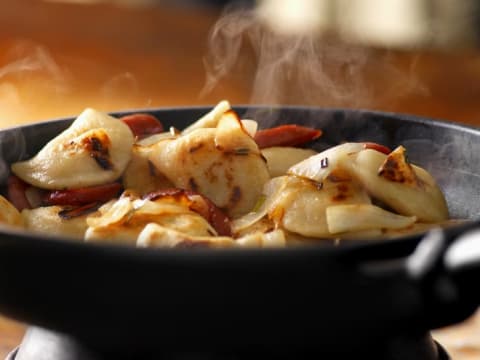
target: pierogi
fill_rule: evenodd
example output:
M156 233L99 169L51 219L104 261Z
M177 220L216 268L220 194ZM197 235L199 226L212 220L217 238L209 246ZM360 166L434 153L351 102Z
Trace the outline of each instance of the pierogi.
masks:
M103 243L142 247L209 248L283 247L329 240L364 238L387 238L400 236L448 222L448 207L442 192L435 180L426 170L408 161L405 147L400 145L392 151L383 145L368 143L343 143L318 153L305 145L318 140L322 130L293 125L261 129L255 120L240 118L227 101L222 101L210 111L184 129L166 129L155 119L130 115L128 121L88 108L63 132L51 140L33 158L11 164L11 178L6 196L0 198L0 223L46 235L54 235L94 243Z

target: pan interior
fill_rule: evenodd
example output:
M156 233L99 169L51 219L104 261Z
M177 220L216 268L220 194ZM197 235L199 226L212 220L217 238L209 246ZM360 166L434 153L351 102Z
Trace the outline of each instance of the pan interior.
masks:
M261 128L289 123L293 123L323 129L323 135L310 146L319 151L346 141L361 141L376 142L394 148L400 144L406 147L410 161L424 168L432 174L444 192L448 205L451 219L477 220L480 213L480 203L476 194L480 194L480 162L476 161L480 150L480 130L448 122L422 118L406 115L367 111L302 107L239 106L235 108L241 117L257 120ZM67 127L73 119L59 119L0 131L0 183L5 184L9 173L9 163L32 157L45 143ZM152 113L159 118L166 127L173 126L180 129L188 125L210 110L212 107L144 109L112 114L118 116L139 111Z

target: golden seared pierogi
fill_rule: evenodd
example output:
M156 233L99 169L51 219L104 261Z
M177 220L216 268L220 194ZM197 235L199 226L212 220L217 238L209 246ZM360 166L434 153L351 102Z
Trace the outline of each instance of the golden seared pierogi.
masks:
M26 182L43 189L53 189L78 188L103 184L114 181L121 176L131 158L131 149L134 142L134 138L127 125L115 118L101 112L91 109L86 109L72 124L69 128L46 144L32 159L15 163L11 167L13 173Z
M120 244L141 247L223 248L280 247L324 240L395 237L448 224L448 207L442 192L435 180L426 170L408 161L405 148L401 145L392 151L379 143L348 142L317 152L304 145L317 140L322 134L321 130L293 124L264 128L254 120L240 118L227 101L222 102L183 130L172 127L165 129L162 123L149 114L130 114L125 117L116 118L92 109L85 110L66 130L46 144L33 158L12 164L7 186L8 198L0 197L0 222L43 234L51 234L98 243Z
M158 171L165 176L175 187L193 190L206 196L229 215L235 217L244 214L252 209L260 196L263 186L269 178L269 174L266 162L254 140L243 127L241 121L235 113L230 110L223 114L215 128L198 128L191 131L174 139L167 139L156 144L149 155L149 159Z

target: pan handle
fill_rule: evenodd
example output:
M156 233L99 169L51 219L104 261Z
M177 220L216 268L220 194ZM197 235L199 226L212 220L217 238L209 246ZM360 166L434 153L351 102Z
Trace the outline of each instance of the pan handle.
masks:
M457 287L462 297L469 300L477 306L480 304L480 228L476 228L465 233L458 237L447 249L443 258L446 271L450 275Z
M405 263L408 276L419 285L424 299L424 312L425 319L431 328L436 328L456 323L465 319L474 313L480 302L480 228L467 231L455 238L449 238L445 231L438 229L431 230L421 241L414 252L407 258Z

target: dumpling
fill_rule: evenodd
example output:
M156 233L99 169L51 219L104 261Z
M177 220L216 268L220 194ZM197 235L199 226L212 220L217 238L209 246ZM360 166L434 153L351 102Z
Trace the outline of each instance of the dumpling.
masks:
M153 223L149 223L140 234L138 238L137 245L139 247L181 248L280 248L286 246L285 236L282 230L275 230L267 233L261 232L257 232L249 234L237 239L226 236L197 236L185 233Z
M442 192L432 176L423 168L407 163L404 147L399 147L388 155L369 149L359 152L354 161L350 163L350 169L371 195L373 197L380 200L400 214L408 216L416 216L419 221L428 222L437 222L446 220L448 216L448 208Z
M33 209L24 209L21 214L26 230L36 233L58 236L75 239L83 240L87 225L86 221L87 215L78 216L71 218L64 218L60 215L65 209L60 206L48 206L46 207L40 207Z
M187 234L194 236L213 236L217 235L215 229L210 225L206 219L196 212L190 210L188 200L183 201L171 198L165 198L154 200L140 199L130 195L123 195L120 199L111 201L100 208L98 212L90 216L87 220L88 228L85 235L85 240L91 242L106 242L129 245L135 245L138 236L148 224L153 223Z
M151 163L148 158L152 148L148 146L142 146L139 144L134 144L132 151L132 155L131 160L122 176L122 181L124 188L135 191L141 195L143 195L156 190L174 187L173 185L163 174L159 173Z
M283 186L279 187L276 193L272 195L275 199L268 210L268 216L275 222L277 227L305 236L312 237L329 237L333 234L329 231L326 213L326 209L331 206L350 204L370 204L370 199L364 190L357 182L352 180L338 181L325 180L322 185L309 180L304 179L293 176L285 176Z
M156 147L150 154L149 159L156 168L163 174L178 188L193 190L207 197L230 216L234 217L244 214L252 209L261 194L263 186L270 176L267 167L266 162L252 137L245 131L237 115L232 111L228 111L220 119L217 128L204 128L196 129L178 138L159 142Z
M130 160L134 137L128 126L121 121L104 113L91 109L87 109L75 119L71 126L44 146L32 159L12 164L11 170L20 178L31 185L46 189L65 189L78 188L99 185L115 181L120 177Z

